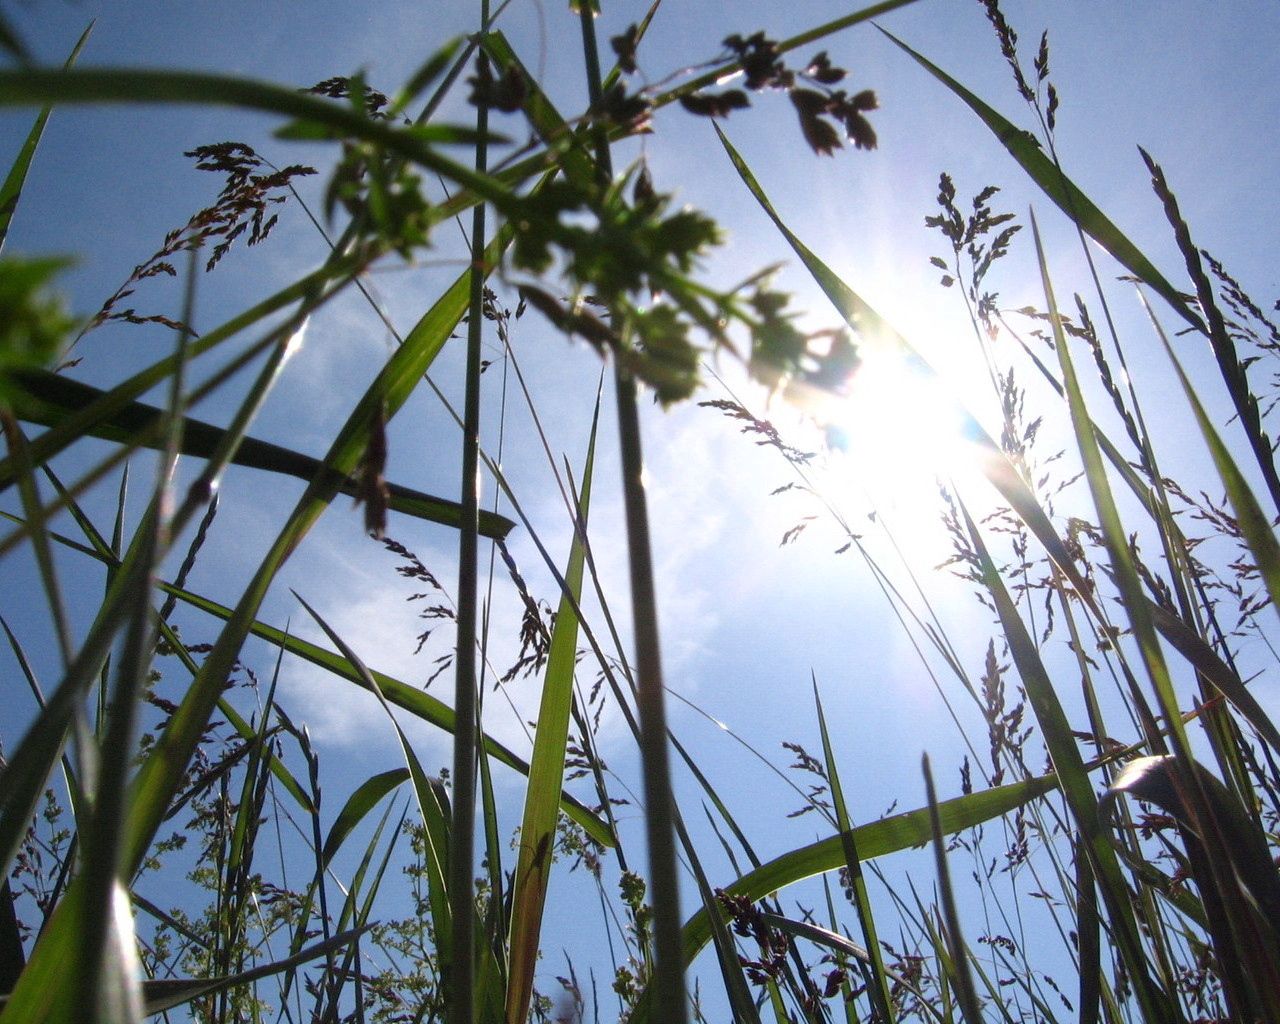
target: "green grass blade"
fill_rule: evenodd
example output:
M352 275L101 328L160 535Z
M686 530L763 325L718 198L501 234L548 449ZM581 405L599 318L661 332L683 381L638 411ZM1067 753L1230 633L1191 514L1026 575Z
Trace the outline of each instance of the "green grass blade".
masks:
M970 958L964 941L949 874L944 837L929 760L926 753L922 760L939 891L946 928L945 943L951 966L950 976L956 989L961 1012L966 1024L982 1024L983 1019L969 965Z
M881 27L881 32L928 71L973 110L1015 160L1053 203L1120 263L1167 301L1182 318L1195 328L1204 330L1203 323L1178 292L1148 259L1064 173L1043 151L1033 135L1017 127L930 61Z
M908 340L838 276L787 227L747 165L717 125L721 142L743 181L847 324L861 336L890 345L906 359L912 367L932 378L937 376L934 370L915 350ZM985 476L1021 518L1086 602L1091 602L1091 588L1080 572L1043 508L996 443L974 418L966 413L963 430L966 438L979 447L983 456L980 467Z
M1219 433L1208 416L1195 390L1163 331L1158 330L1160 338L1194 414L1196 422L1209 450L1218 473L1236 515L1238 525L1253 556L1275 611L1280 615L1280 547L1271 524Z
M174 1009L196 999L284 972L349 945L372 926L357 928L335 935L328 940L316 943L287 958L258 966L250 970L224 977L201 979L157 979L144 981L142 986L146 1015L152 1015Z
M407 738L395 718L376 680L355 653L308 603L295 593L297 599L361 677L367 686L379 699L393 727L412 782L425 832L427 844L426 864L430 905L438 955L442 962L448 962L452 950L453 932L447 886L448 874L447 868L449 820L438 790L439 782L428 777Z
M1147 610L1157 631L1206 679L1211 683L1254 729L1276 750L1280 752L1280 732L1265 710L1242 680L1219 656L1208 643L1178 616L1148 598L1146 602Z
M528 1016L548 887L563 778L571 710L579 624L575 610L581 598L585 556L585 535L587 530L599 413L599 392L589 439L572 544L564 576L567 593L562 595L549 644L520 835L520 844L512 897L511 922L508 940L509 978L506 999L506 1020L523 1022Z
M20 419L55 428L70 416L105 397L107 392L52 372L31 372L23 376L23 391L17 396L14 411ZM334 476L327 484L336 484L338 492L354 497L360 484L350 476L339 477L320 460L246 435L232 459L233 464L287 475L306 481ZM110 413L86 431L92 436L156 449L161 443L155 432L163 411L134 400ZM456 528L461 521L459 503L433 496L389 482L389 508L414 517ZM184 416L181 453L207 459L215 454L226 438L226 429ZM480 531L485 537L504 538L515 525L508 518L481 510Z
M335 819L325 840L321 855L321 862L327 866L350 834L384 797L395 790L411 776L408 768L396 768L371 776L353 791Z
M1126 885L1099 810L1098 803L1071 728L1033 638L1028 631L966 507L960 506L986 588L993 602L1002 629L1068 805L1087 850L1110 917L1114 941L1119 948L1145 1011L1155 1019L1170 1019L1164 1013L1163 997L1151 980Z
M4 182L0 187L0 251L2 251L13 216L38 146L53 107L45 106L38 115ZM68 69L72 67L92 32L94 25L92 20L78 40L64 65Z
M1035 218L1032 213L1031 223L1046 301L1077 443L1118 588L1149 676L1157 693L1174 745L1180 757L1189 758L1189 745L1172 684L1147 607L1145 597L1111 491L1059 315Z
M279 131L284 137L327 140L337 138L365 141L466 188L511 216L517 212L518 203L509 190L497 181L437 152L430 143L437 141L467 143L474 141L474 133L453 127L419 126L400 128L390 122L368 117L349 103L334 102L287 86L255 80L201 72L108 68L57 70L29 68L18 71L0 70L0 106L54 103L78 104L147 103L231 107L262 112L295 119ZM443 216L441 209L435 208L433 220Z
M871 903L862 869L852 823L845 799L815 677L813 682L815 704L823 747L823 755L830 787L831 799L843 843L849 880L853 891L855 906L866 947L867 957L862 961L870 966L868 984L870 1000L878 1015L890 1024L895 1020L890 992L890 985L881 954Z
M778 856L725 887L726 893L755 901L801 880L845 866L845 854L842 836L838 834ZM1058 779L1051 774L943 801L938 807L942 830L949 835L1001 816L1058 788ZM863 862L927 843L931 835L928 807L922 807L860 826L853 830L859 853ZM710 939L710 925L705 910L694 914L684 926L682 936L684 963L689 964ZM631 1019L636 1024L651 1020L651 991L647 989Z
M30 455L33 464L42 465L69 445L92 432L93 428L168 378L177 367L177 360L171 354L133 375L90 404L31 442ZM357 255L333 259L317 270L277 292L190 343L188 358L192 359L214 348L261 320L315 293L316 289L329 285L326 298L336 293L343 282L353 279L367 264L371 254L363 253ZM11 458L0 459L0 488L8 486L16 476ZM251 360L274 343L276 331L272 331L245 355ZM24 377L20 370L10 375L16 386L23 386Z

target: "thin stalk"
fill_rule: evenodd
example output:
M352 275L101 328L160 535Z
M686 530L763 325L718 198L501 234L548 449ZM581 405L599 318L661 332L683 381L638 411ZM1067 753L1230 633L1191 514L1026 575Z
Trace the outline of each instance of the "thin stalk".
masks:
M672 1024L683 1024L688 1019L682 954L679 890L674 828L675 805L672 795L652 553L643 476L643 457L634 378L615 361L615 383L628 546L637 671L637 700L640 723L651 897L654 913L657 1019ZM579 9L589 94L593 107L601 100L601 72L590 4L582 2ZM596 139L598 171L605 184L613 178L608 138L601 132Z
M478 591L479 446L481 340L485 276L485 203L478 203L473 210L471 238L471 270L467 343L461 491L462 521L459 536L459 570L454 711L457 724L454 739L452 817L449 839L449 897L453 931L452 953L447 985L448 1017L453 1024L470 1024L473 1019L473 891L476 747L476 651ZM475 163L476 176L486 175L488 110L484 104L477 104ZM488 32L490 16L489 0L481 0L481 34ZM488 57L481 51L477 59L487 66Z

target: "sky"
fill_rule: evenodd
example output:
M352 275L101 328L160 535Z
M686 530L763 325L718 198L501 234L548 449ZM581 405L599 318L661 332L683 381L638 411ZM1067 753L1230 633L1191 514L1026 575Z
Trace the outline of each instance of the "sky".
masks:
M756 446L729 420L692 402L668 411L645 407L644 428L667 684L782 767L784 739L819 748L809 680L817 679L848 777L853 814L862 819L921 804L920 754L932 754L944 796L958 793L962 746L929 672L958 700L934 657L926 667L857 553L833 554L846 538L802 490L770 493L796 479L775 450ZM765 96L723 124L789 226L925 354L944 381L943 393L908 394L854 420L848 456L822 456L821 487L895 581L910 589L904 561L926 579L931 603L975 673L993 628L964 585L930 569L950 553L935 516L929 436L904 449L893 405L923 404L945 431L953 401L990 425L998 414L959 294L938 286L942 239L924 226L944 170L964 200L993 183L997 211L1036 212L1060 297L1090 287L1075 234L969 110L870 24L797 51L801 60L824 48L857 88L876 90L878 149L817 157L806 149L784 96ZM1198 243L1216 254L1266 309L1280 290L1272 252L1280 202L1274 151L1280 7L1265 2L1116 4L1007 2L1028 68L1042 29L1049 32L1052 78L1062 99L1055 141L1069 175L1182 288L1181 262L1135 146L1143 145L1163 167ZM277 163L308 162L322 171L299 188L317 210L332 149L272 138L273 121L259 115L177 106L59 109L50 121L6 245L10 253L75 255L59 284L74 312L89 316L168 231L210 200L217 185L181 155L195 146L235 138ZM476 27L474 3L231 2L215 5L29 0L4 9L40 62L60 63L90 19L97 19L80 64L198 68L301 86L358 71L388 94L437 46ZM260 617L317 638L289 590L297 590L375 667L405 680L424 680L451 642L445 628L415 657L416 609L390 555L363 535L360 512L340 497L274 585ZM723 287L773 263L814 331L837 319L733 171L708 122L673 108L658 113L652 136L617 147L618 167L643 156L657 185L727 226L727 242L703 268L708 280ZM318 456L394 343L362 298L353 294L314 318L252 434ZM786 37L850 11L846 2L751 5L665 0L640 53L640 81L651 84L717 56L728 32ZM799 797L701 712L672 699L671 724L771 856L821 833L814 815L788 819ZM1021 126L1032 127L979 3L921 0L880 22ZM513 326L515 351L553 454L581 467L601 363L593 351L562 339L531 313ZM222 484L219 516L191 588L230 604L261 558L302 485L232 468ZM356 780L397 762L382 711L306 665L286 660L281 687L324 750ZM288 203L272 236L253 251L238 247L199 286L196 323L207 328L319 264L324 243L296 203ZM512 0L498 24L564 112L586 106L576 24L561 3ZM390 431L389 479L448 497L458 493L457 428L425 392L408 404ZM565 559L570 536L556 487L514 379L509 379L502 465L554 559ZM1101 270L1132 343L1146 404L1174 439L1170 470L1204 471L1168 369L1113 263ZM611 402L606 401L592 515L593 553L627 637L626 565ZM446 224L415 267L375 269L369 287L402 331L460 267L459 232ZM127 325L92 332L77 349L76 378L107 385L166 353L173 340L163 328ZM56 657L26 552L6 559L0 611L24 643L47 687L56 680ZM729 387L804 447L821 446L822 433L748 383L736 359L720 356L699 400L726 399ZM991 275L1003 308L1044 304L1027 229ZM452 590L457 540L450 531L392 519L388 528ZM488 696L490 732L521 751L537 699L534 681ZM0 653L0 741L13 747L31 706L12 659ZM600 749L620 777L635 785L636 761L618 715L604 715ZM484 445L498 451L502 353L488 337ZM518 603L500 579L495 598L495 664L511 658ZM555 603L554 584L523 529L511 548L535 595ZM1065 418L1019 363L1031 407L1046 406L1045 451L1067 444ZM102 580L68 556L75 622L83 629ZM130 299L142 311L175 312L177 287L151 280ZM16 153L34 112L0 110L0 153ZM461 396L461 352L450 346L431 372L447 396ZM605 0L600 39L622 31L646 5ZM448 764L448 737L414 728L424 764ZM1207 352L1181 353L1222 414ZM212 640L214 624L180 613L185 636ZM438 116L464 124L473 116L459 91ZM272 650L250 642L243 659L264 677ZM88 504L107 524L114 480ZM132 511L139 510L150 463L138 459ZM691 816L702 816L689 778L676 787ZM503 773L499 791L518 809L519 779ZM978 509L994 500L953 468ZM1267 708L1280 707L1276 683L1264 681L1257 694ZM105 445L57 463L70 476ZM213 402L195 415L220 423L230 406ZM497 129L523 141L520 119L503 117ZM500 300L513 307L514 289L499 280ZM1017 360L1006 338L996 360Z

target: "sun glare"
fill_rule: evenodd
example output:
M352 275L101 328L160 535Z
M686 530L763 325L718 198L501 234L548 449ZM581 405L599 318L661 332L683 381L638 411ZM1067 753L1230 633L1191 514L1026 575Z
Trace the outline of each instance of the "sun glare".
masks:
M833 450L828 486L856 507L870 501L875 512L891 516L896 526L917 535L938 521L938 481L950 478L969 462L963 436L967 415L945 384L937 376L887 346L863 351L861 362L850 383L848 394L827 409L827 444Z

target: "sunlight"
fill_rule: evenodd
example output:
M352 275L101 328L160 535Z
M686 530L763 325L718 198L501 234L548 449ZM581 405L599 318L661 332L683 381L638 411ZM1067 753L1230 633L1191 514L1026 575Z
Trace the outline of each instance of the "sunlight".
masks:
M939 516L938 481L945 481L971 463L963 433L968 416L942 380L909 357L886 345L864 347L859 367L850 382L847 394L824 408L827 444L832 453L826 485L828 496L855 509L870 502L872 512L891 516L893 526L919 542L923 536L942 538Z

